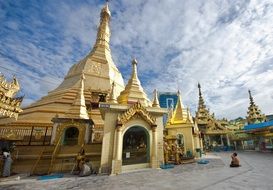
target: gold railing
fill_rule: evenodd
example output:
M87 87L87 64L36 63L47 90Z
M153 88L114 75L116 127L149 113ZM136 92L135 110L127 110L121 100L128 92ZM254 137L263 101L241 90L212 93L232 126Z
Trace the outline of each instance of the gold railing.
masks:
M16 145L49 145L50 143L51 134L52 130L52 126L10 126L6 127L4 126L0 126L0 137L3 137L11 131L22 140L16 142Z

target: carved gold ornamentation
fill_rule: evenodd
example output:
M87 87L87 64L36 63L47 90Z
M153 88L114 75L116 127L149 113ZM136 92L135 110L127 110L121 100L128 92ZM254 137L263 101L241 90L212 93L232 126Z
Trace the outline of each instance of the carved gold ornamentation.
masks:
M20 86L18 82L18 81L14 75L13 80L13 81L9 83L9 82L6 81L4 75L2 74L0 74L0 92L2 93L7 97L11 98L20 90Z
M14 117L16 119L18 118L18 114L23 111L22 110L20 107L21 103L22 103L23 97L21 97L13 98L15 94L19 91L20 87L20 86L16 78L14 77L13 76L13 81L10 83L8 83L5 79L3 75L0 75L0 114L4 116L10 117Z
M94 73L98 75L101 73L101 64L99 63L94 62L92 66L92 73Z
M14 132L16 131L13 130L8 130L8 131L0 136L0 139L3 140L10 140L14 141L17 140L22 140L23 138L23 136L21 136Z
M140 115L149 125L156 126L156 118L153 117L145 108L140 102L137 102L130 108L122 114L119 114L117 119L118 121L118 123L120 123L124 125L126 123L134 117L138 117L135 115Z

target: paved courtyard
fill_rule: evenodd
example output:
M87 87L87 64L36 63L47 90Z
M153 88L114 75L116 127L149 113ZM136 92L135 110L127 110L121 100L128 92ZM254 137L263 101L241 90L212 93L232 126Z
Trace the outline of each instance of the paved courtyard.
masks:
M190 164L177 166L173 169L162 170L158 169L157 170L147 169L135 172L127 173L116 176L91 176L81 178L69 175L59 179L43 181L40 181L35 178L24 177L19 180L13 179L1 179L0 185L0 189L10 190L17 189L19 190L28 189L38 190L47 189L53 190L58 189L98 189L122 190L129 189L133 190L142 189L152 189L150 190L168 189L177 190L175 189L212 190L227 189L238 190L242 189L273 190L273 153L243 152L239 152L239 159L240 157L242 167L238 168L229 168L230 158L231 152L224 152L222 153L213 153L206 155L210 162L208 165Z

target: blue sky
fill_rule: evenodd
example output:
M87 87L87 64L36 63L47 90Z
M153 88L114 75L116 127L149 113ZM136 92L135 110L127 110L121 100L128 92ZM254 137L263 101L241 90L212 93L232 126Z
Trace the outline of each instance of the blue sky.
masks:
M240 116L245 117L249 103L247 90L251 89L255 100L265 114L272 114L273 98L273 19L273 2L265 0L228 0L205 1L195 0L140 0L136 1L120 0L110 1L110 8L112 12L111 29L111 48L114 61L122 73L126 83L131 71L131 57L136 57L139 63L139 77L147 93L151 94L155 87L160 91L176 91L180 89L184 105L189 106L193 114L196 110L198 99L197 81L201 83L204 97L207 105L217 117L235 118ZM10 79L13 73L19 78L22 88L21 94L25 94L24 105L27 105L45 95L59 85L70 67L85 56L93 46L99 21L99 12L105 1L99 0L19 0L1 1L0 2L0 71Z

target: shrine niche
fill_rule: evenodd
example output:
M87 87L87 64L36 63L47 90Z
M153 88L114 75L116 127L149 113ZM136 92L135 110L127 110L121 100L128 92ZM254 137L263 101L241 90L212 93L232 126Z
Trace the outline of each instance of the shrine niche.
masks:
M64 145L76 145L78 144L79 130L75 127L71 126L73 127L69 127L65 130L63 142Z
M133 126L127 130L123 136L123 140L122 161L122 165L126 165L144 163L148 163L149 161L149 150L150 152L149 143L149 135L148 131L144 128L139 126Z
M55 145L59 144L64 145L80 145L89 143L92 140L91 135L92 137L92 132L93 124L92 120L74 119L64 118L60 118L56 117L52 119L54 123L52 135L51 140L51 144Z

